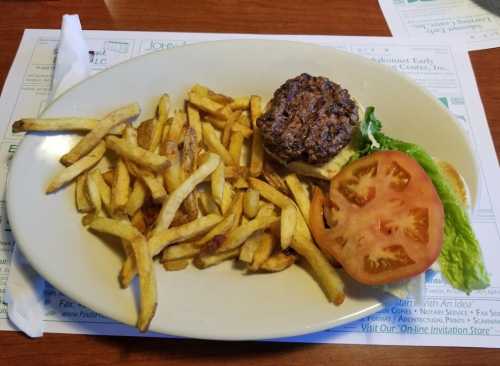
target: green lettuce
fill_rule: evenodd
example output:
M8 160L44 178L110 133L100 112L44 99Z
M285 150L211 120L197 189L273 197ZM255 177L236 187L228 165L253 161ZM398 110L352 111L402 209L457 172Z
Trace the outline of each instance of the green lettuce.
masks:
M368 107L355 140L358 152L356 159L376 151L387 150L395 150L407 153L417 161L430 177L443 204L445 215L444 240L440 256L438 260L443 275L452 286L469 294L473 290L483 289L489 286L490 280L485 268L479 243L475 235L469 218L452 188L438 166L429 154L418 145L398 140L385 135L381 132L382 124L375 116L373 107Z

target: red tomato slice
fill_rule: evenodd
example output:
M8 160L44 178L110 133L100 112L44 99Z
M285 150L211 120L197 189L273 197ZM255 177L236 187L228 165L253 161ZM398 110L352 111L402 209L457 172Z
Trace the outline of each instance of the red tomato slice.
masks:
M437 259L443 242L444 212L441 201L429 177L414 159L405 153L394 151L376 152L358 160L344 168L331 182L329 198L325 197L319 188L315 188L312 201L310 218L313 235L320 248L340 262L347 273L359 282L372 285L389 283L414 276L426 270Z

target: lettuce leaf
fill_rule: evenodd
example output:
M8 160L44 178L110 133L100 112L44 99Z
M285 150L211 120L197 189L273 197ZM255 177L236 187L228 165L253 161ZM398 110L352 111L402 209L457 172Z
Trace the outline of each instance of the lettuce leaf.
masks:
M485 268L479 243L474 233L468 215L451 187L438 166L426 151L417 145L388 137L381 132L382 124L375 116L373 107L368 107L356 140L360 157L376 151L387 150L395 150L407 153L417 161L430 177L443 204L445 215L444 240L440 256L438 260L443 275L452 286L469 294L473 290L483 289L489 286L490 280Z

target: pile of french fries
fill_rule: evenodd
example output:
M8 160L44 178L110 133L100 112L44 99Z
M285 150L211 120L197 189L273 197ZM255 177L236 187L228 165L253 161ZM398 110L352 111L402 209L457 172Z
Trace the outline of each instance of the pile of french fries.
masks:
M194 85L190 90L183 110L171 111L169 95L160 96L154 117L137 124L133 121L141 114L137 102L120 108L101 119L76 118L40 119L22 119L14 123L13 132L42 131L73 131L84 134L82 139L59 160L65 166L48 184L46 192L52 193L74 181L76 209L83 214L82 223L96 234L108 234L120 238L123 249L123 263L118 279L124 289L139 275L140 305L137 326L142 332L147 330L157 308L157 289L153 260L157 257L167 271L182 270L191 263L201 270L233 258L245 263L248 272L278 272L290 267L300 256L304 258L330 301L338 305L344 301L343 283L332 266L314 243L309 228L309 186L294 173L278 173L271 163L266 161L261 136L255 123L261 112L261 98L257 96L233 98L215 92L201 85Z

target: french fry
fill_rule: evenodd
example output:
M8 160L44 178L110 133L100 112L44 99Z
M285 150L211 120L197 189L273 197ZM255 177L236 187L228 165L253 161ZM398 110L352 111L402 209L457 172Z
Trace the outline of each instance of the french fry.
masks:
M87 213L92 211L92 205L87 196L86 187L87 171L79 176L76 181L75 194L75 198L76 206L78 211L83 213Z
M110 215L111 213L111 190L107 183L105 181L102 174L98 171L96 170L89 173L93 175L93 179L95 183L97 186L101 199L103 205L106 210Z
M187 120L186 114L185 113L180 111L176 111L171 125L168 134L168 140L176 142L178 144L182 142L182 132L186 124Z
M243 146L244 137L242 133L240 132L232 132L231 137L229 145L229 153L232 159L232 161L234 161L236 165L240 164L242 148Z
M260 265L260 269L269 272L277 272L282 271L294 264L296 260L296 256L292 255L288 255L280 251L279 253L272 255L264 262Z
M145 332L148 328L156 310L157 304L157 297L156 282L152 260L152 256L149 252L147 243L144 237L132 224L122 221L104 218L97 218L90 224L90 228L96 231L117 236L130 242L133 252L139 275L140 301L140 309L137 322L137 326L141 332Z
M156 114L156 118L162 123L164 123L167 121L170 108L170 96L166 93L161 95L157 106L155 114Z
M101 141L97 146L85 156L78 161L71 165L65 168L54 177L50 182L46 190L46 193L50 193L54 192L60 188L64 185L70 182L76 178L81 174L94 166L100 161L104 154L106 149L104 142Z
M181 162L181 158L177 143L173 141L166 141L163 145L162 154L170 160L170 166L163 173L164 183L167 190L170 193L179 187L184 179L184 175L182 169Z
M189 102L199 109L207 113L212 115L217 118L224 120L228 120L231 109L226 109L222 104L215 102L208 97L202 96L198 94L190 92L188 95Z
M204 122L201 123L209 123L215 128L219 130L223 130L225 125L227 121L226 120L222 120L209 115L205 115L204 118ZM202 133L203 135L203 130Z
M137 179L135 181L126 206L126 213L130 216L132 216L141 208L145 201L147 192L144 184L141 180Z
M161 144L166 143L164 142L168 141L168 136L170 132L170 128L173 122L174 118L173 117L169 117L171 118L168 118L165 124L163 129L160 147L160 154L162 154L161 151Z
M292 200L283 194L267 183L266 183L261 180L254 178L249 178L249 183L251 187L259 191L260 195L275 205L283 209L285 207L293 203Z
M122 159L118 159L116 167L114 171L114 178L111 190L111 210L113 213L125 211L125 207L128 201L129 196L130 176L127 167Z
M241 247L239 256L239 260L248 263L252 263L255 251L256 251L262 241L262 237L264 233L262 230L259 230L254 233L245 241Z
M164 202L155 226L153 230L153 234L157 234L160 230L167 229L170 225L174 217L176 212L185 198L194 190L197 185L203 181L205 177L206 177L214 171L220 162L220 158L216 154L208 153L207 156L207 160L189 177L174 191L172 192Z
M110 169L103 173L102 172L102 176L105 182L110 186L113 184L114 176L114 170L112 169Z
M218 154L226 165L234 165L233 159L228 151L220 141L216 134L214 129L211 124L204 122L202 124L203 140L207 147L209 151Z
M224 168L224 164L225 163L221 162L211 175L211 188L212 196L214 200L218 205L222 207L223 198L225 187Z
M194 257L196 255L200 252L200 248L193 245L193 243L188 242L182 243L174 245L168 247L163 251L162 258L162 262L169 261L177 259L181 259Z
M229 145L232 129L233 124L234 125L241 114L241 111L236 111L231 114L229 118L224 127L221 139L222 144L228 149Z
M285 177L285 181L294 198L296 203L305 219L308 224L309 221L310 200L308 191L302 184L296 174L292 173Z
M196 162L198 154L198 147L196 139L196 131L192 128L188 128L184 136L182 156L181 165L183 172L184 177L188 176L192 173L196 166ZM199 210L197 200L197 193L194 189L185 199L182 205L183 209L186 213L191 219L195 219L198 215Z
M171 163L163 156L158 155L133 144L123 139L118 138L114 136L108 136L106 139L106 146L125 159L129 160L139 165L156 172L160 172L167 168Z
M284 249L288 248L291 244L294 233L297 220L297 212L294 205L289 205L284 208L281 211L280 237L281 248Z
M248 189L244 194L243 206L245 215L247 217L251 219L255 217L256 216L259 209L259 205L260 195L259 191L255 189Z
M238 132L242 134L244 138L248 138L253 135L253 130L250 128L246 126L239 123L235 123L232 127L232 132L234 133Z
M99 171L95 170L88 174L86 182L86 189L88 196L90 202L94 210L95 215L97 216L101 215L102 203L100 193L96 181L95 176L100 175Z
M199 248L213 239L217 236L224 235L231 229L232 229L236 221L236 217L233 213L227 216L209 231L201 238L194 241L192 243L194 246Z
M227 215L226 214L231 206L231 204L233 201L234 195L234 191L231 186L227 181L224 181L224 188L222 200L220 207L221 211L223 215Z
M258 131L256 123L257 118L261 116L261 97L253 95L250 99L250 108L251 120L254 132L252 142L252 146L250 162L250 175L253 177L257 177L261 174L263 167L263 163L264 153L262 137Z
M198 144L200 144L202 140L202 130L200 116L199 111L194 106L189 103L187 103L187 113L188 123L191 128L193 128L196 134L196 140Z
M239 253L239 248L234 248L234 249L226 251L227 252L213 254L204 256L196 256L193 261L193 264L199 269L204 269L211 266L218 264L226 260L237 257Z
M140 123L137 129L137 145L142 148L146 150L150 150L151 145L154 126L157 122L153 117Z
M59 131L89 131L95 128L101 121L97 119L73 117L69 117L67 118L46 118L38 119L28 118L15 121L12 126L12 133L27 132ZM127 123L121 123L110 130L108 133L121 135Z
M225 216L231 215L231 214L235 215L235 219L232 226L231 230L235 229L239 224L240 223L243 211L243 192L238 191L234 196L232 200L230 205L225 214Z
M202 192L198 192L198 198L201 209L204 215L213 214L220 214L220 212L219 208L213 199L212 195L205 191L200 191Z
M142 181L151 193L151 196L155 202L159 203L163 202L167 194L164 188L162 183L154 174L147 170L141 168L136 165L131 161L125 160L127 166L130 173L137 179L143 180Z
M137 210L134 214L131 219L131 224L138 229L141 233L141 234L145 235L147 231L147 224L146 224L143 212L141 210Z
M255 231L264 229L270 226L274 222L278 221L279 218L275 216L259 216L254 219L250 221L246 224L238 227L229 233L220 247L216 252L222 252L230 250L238 247L242 245Z
M255 130L257 127L256 120L260 117L262 113L261 106L261 97L256 95L252 95L250 98L250 116L252 127Z
M166 271L176 271L185 269L189 264L189 260L187 259L175 259L177 260L173 260L163 261L162 263Z
M237 97L239 98L234 98L234 99L229 105L229 107L233 110L244 110L249 108L250 100L250 98L248 97Z
M247 189L249 186L247 182L244 178L240 177L239 177L234 181L233 186L234 188L239 189Z
M62 156L61 161L64 165L71 165L77 161L96 147L108 133L111 129L119 124L136 117L140 114L140 108L137 103L133 103L117 110L109 114L102 120L88 133L66 154Z
M255 251L253 257L252 263L248 266L248 270L254 272L259 270L261 266L271 255L276 244L275 240L274 240L273 236L268 233L262 233L261 240L259 245Z

